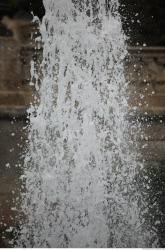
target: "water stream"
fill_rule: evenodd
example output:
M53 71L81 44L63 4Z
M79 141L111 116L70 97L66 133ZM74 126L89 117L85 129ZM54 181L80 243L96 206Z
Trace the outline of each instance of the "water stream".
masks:
M39 105L33 105L30 109L29 141L25 158L23 179L25 183L25 191L22 195L22 209L25 216L18 242L18 246L36 247L147 247L150 240L151 234L146 228L142 210L145 205L136 182L136 175L143 166L139 159L139 154L137 148L136 133L140 124L129 122L127 118L129 110L128 103L128 83L125 78L124 61L128 53L126 47L126 40L122 28L121 18L118 12L119 5L118 0L105 1L101 0L76 1L66 0L43 0L46 12L40 27L43 46L43 59L40 69L40 74L32 69L32 78L38 83L40 75L41 84L38 91L40 99Z

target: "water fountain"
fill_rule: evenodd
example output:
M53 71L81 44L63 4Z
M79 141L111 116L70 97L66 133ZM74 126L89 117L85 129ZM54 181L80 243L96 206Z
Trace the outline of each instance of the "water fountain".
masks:
M38 104L32 105L30 109L29 142L25 158L24 173L22 177L25 182L25 191L22 195L22 208L25 218L21 226L20 236L17 242L19 246L36 247L147 247L152 233L147 231L143 216L142 209L144 202L140 194L136 180L136 175L143 165L138 161L137 144L135 133L139 128L139 124L130 122L127 118L129 110L128 103L128 83L125 79L124 68L124 60L128 53L122 28L121 20L118 10L119 5L118 0L105 1L101 0L92 1L50 0L43 0L46 12L40 27L43 46L43 59L40 70L42 76L41 85L38 91L40 100ZM39 73L32 66L32 76L38 90Z

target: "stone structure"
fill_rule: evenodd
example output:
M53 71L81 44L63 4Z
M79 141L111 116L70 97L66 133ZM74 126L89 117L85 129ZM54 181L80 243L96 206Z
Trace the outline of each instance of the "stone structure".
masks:
M130 55L126 62L126 68L127 74L126 76L130 83L129 88L131 98L130 99L130 108L137 108L137 111L142 114L155 115L165 114L165 48L153 47L140 48L129 48ZM1 56L0 61L0 114L23 115L32 99L32 94L34 90L29 84L30 80L30 61L42 57L42 50L35 50L33 46L19 47L15 41L11 38L0 37L0 52Z
M131 106L138 106L137 110L142 114L146 114L150 116L157 115L165 115L165 47L144 47L142 48L130 48L130 57L127 64L127 77L130 82L129 89L131 93L131 98L130 102Z
M32 90L28 84L30 76L29 70L27 76L26 72L26 67L24 63L24 59L21 56L21 48L17 44L12 38L8 38L2 37L4 38L0 38L0 56L1 54L0 63L0 115L10 114L14 115L15 114L23 113L29 104L32 94Z

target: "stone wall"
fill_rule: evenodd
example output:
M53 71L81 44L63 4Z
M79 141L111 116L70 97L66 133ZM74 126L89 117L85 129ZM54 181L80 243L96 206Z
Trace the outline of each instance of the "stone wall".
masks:
M165 48L157 47L152 47L140 48L129 48L130 54L126 61L126 77L129 81L130 101L130 109L137 107L137 111L143 114L155 115L161 114L165 114ZM35 60L39 58L41 61L42 54L42 50L35 50L33 46L19 47L15 41L11 38L0 37L0 113L1 115L10 114L20 115L24 114L32 99L32 94L34 90L29 84L30 80L30 62L33 58Z
M144 48L129 48L130 57L127 63L127 78L130 82L129 89L131 93L130 96L130 103L131 107L137 106L137 110L142 114L153 115L165 115L165 47L146 47Z
M0 115L11 114L23 114L28 106L32 96L32 89L29 85L30 73L30 59L28 62L28 70L24 59L21 55L22 48L20 48L14 40L11 38L0 37L0 42Z

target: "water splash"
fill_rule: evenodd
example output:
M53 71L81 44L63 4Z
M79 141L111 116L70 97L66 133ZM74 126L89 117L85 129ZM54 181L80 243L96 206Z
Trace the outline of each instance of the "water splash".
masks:
M124 35L122 29L117 0L110 1L109 6L102 0L94 1L44 0L46 13L40 28L43 45L43 61L41 66L42 78L39 92L40 104L30 108L29 146L25 159L24 173L26 190L23 196L22 208L26 218L21 228L21 234L18 242L19 246L34 247L131 247L145 246L150 236L145 233L141 213L140 205L141 197L137 189L135 178L137 172L142 165L137 162L136 143L136 138L132 139L134 128L126 119L128 114L127 91L128 84L125 79L124 72L124 60L127 54ZM38 79L38 75L33 73L32 78Z

